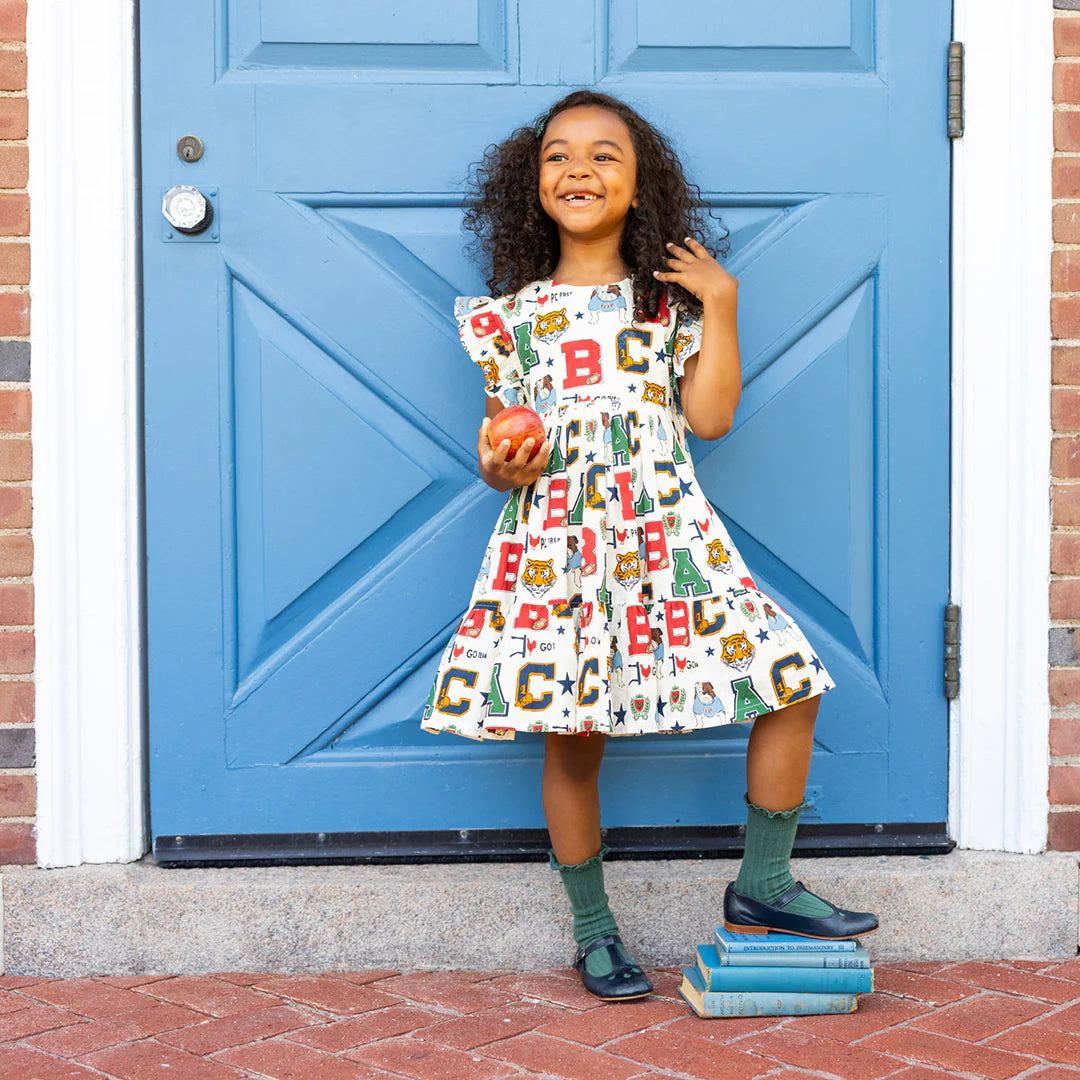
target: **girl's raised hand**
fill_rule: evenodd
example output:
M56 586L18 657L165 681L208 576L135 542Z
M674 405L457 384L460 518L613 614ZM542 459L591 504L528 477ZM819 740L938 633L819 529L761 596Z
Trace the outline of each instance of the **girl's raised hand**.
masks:
M484 481L497 490L503 491L532 484L542 473L546 467L551 453L551 443L546 437L535 456L528 460L535 440L531 438L526 439L514 457L507 460L506 456L510 445L509 440L505 439L492 450L487 433L490 417L485 416L480 428L477 448L480 471Z
M666 261L672 270L652 272L658 280L680 285L703 301L710 297L722 298L737 294L738 280L721 266L702 244L691 237L685 237L686 248L669 241L666 246L670 254Z

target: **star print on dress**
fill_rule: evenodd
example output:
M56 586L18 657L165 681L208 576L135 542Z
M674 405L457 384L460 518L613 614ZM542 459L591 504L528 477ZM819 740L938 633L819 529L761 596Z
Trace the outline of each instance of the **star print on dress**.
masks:
M746 721L833 688L833 679L792 617L756 583L719 516L696 482L677 382L702 341L702 318L665 296L656 321L634 320L632 279L599 286L573 286L547 278L504 297L457 297L453 309L462 346L484 375L487 393L506 405L525 404L540 413L553 448L546 469L533 484L507 492L461 618L444 650L421 716L423 731L455 733L475 740L513 739L518 732L614 735L675 734Z

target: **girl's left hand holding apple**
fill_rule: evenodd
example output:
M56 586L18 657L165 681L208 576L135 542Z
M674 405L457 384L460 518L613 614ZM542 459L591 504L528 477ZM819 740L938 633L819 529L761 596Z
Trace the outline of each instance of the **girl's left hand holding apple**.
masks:
M552 449L550 440L544 439L537 453L529 460L536 441L532 438L526 439L519 448L515 456L508 460L506 456L510 446L509 439L503 439L495 449L491 447L487 432L490 421L490 417L485 417L479 430L477 451L481 476L489 486L501 491L532 484L543 472L547 465Z

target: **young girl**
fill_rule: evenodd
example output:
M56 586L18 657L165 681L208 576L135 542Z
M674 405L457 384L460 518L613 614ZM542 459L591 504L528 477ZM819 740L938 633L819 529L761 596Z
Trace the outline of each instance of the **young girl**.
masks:
M587 990L606 1001L623 1001L650 994L653 985L622 944L603 884L598 773L607 736L688 732L733 722L754 722L748 742L745 849L739 872L723 896L724 925L734 931L846 939L878 928L874 914L842 910L793 881L789 861L810 764L814 726L821 694L833 689L831 677L806 637L775 600L760 590L696 478L685 434L717 440L730 430L742 388L736 321L738 283L696 238L699 209L675 153L661 134L624 102L604 94L577 90L553 105L535 127L520 128L486 155L479 195L465 216L489 254L491 296L457 298L455 310L461 342L486 375L487 412L478 435L478 470L488 485L508 493L465 616L443 656L420 723L426 732L450 732L476 739L514 738L517 731L544 734L542 797L550 840L549 865L560 872L570 900L578 971ZM510 404L542 401L547 435L533 457L531 438L510 458L506 439L490 448L489 419ZM768 604L769 628L763 627L759 607Z

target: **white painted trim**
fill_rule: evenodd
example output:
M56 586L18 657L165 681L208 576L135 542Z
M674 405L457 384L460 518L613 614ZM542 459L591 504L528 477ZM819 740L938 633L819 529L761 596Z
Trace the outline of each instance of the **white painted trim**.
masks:
M1047 840L1049 737L1048 669L1050 505L1050 342L1049 299L1051 232L1053 8L1050 2L1016 4L1006 0L954 0L954 37L965 45L965 132L953 148L953 202L952 599L961 606L960 695L952 704L950 730L949 831L960 847L1032 853L1045 850Z
M36 665L37 851L41 867L135 860L146 851L143 770L140 514L142 505L139 438L134 0L51 0L29 4L27 25L32 269L31 273Z
M134 0L52 0L28 5L32 252L38 824L39 863L42 867L136 859L146 851L142 725L141 557L138 528L142 509L137 384ZM1049 557L1049 302L1052 22L1051 3L1011 4L1004 0L955 0L955 36L966 43L966 135L953 147L953 355L952 598L962 605L961 693L950 709L949 828L961 847L1036 852L1045 848L1048 765L1047 649Z

